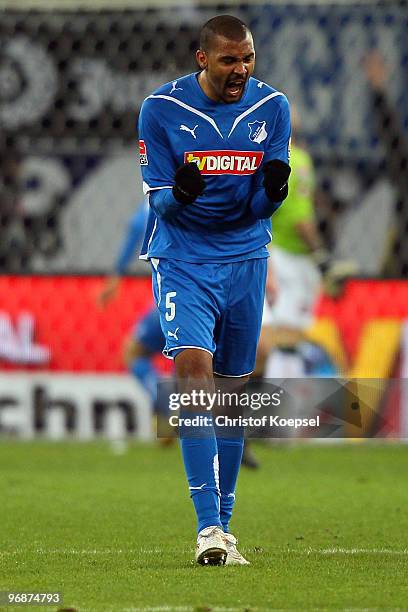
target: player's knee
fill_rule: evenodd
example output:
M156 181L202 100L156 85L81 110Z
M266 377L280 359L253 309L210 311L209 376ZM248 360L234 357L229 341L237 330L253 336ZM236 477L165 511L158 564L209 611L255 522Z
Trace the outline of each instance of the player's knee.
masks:
M198 349L185 349L176 356L175 361L176 370L178 378L187 380L188 379L193 379L199 381L213 380L212 354Z

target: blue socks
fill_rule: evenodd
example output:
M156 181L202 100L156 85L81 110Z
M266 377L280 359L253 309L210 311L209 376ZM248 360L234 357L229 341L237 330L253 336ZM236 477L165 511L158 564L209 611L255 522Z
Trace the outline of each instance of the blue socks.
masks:
M244 438L225 438L217 437L217 443L220 466L220 490L221 494L220 513L220 518L224 532L228 533L229 527L229 522L231 518L235 499L235 490L242 457L244 442Z
M207 527L217 525L222 528L220 516L219 472L218 467L218 453L216 440L213 427L211 414L203 413L184 412L180 414L180 418L193 419L207 418L207 423L194 426L186 426L180 425L180 443L191 496L196 511L198 523L198 532Z
M180 443L191 496L195 507L198 521L198 532L209 526L218 525L227 533L235 500L235 489L242 457L244 441L243 432L235 431L233 435L227 428L225 437L215 437L212 421L211 413L201 413L183 412L179 418L201 418L201 422L194 426L180 427ZM203 417L207 418L207 423L203 422Z

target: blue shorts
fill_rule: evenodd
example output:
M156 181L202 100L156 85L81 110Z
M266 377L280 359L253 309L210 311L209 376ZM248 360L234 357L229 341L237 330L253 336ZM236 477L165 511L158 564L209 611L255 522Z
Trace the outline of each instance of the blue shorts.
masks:
M162 354L171 358L183 348L198 348L213 354L213 365L214 373L226 376L238 377L251 373L255 365L257 345L261 326L267 267L267 259L263 258L229 263L214 263L196 264L166 259L152 259L153 273L153 291L160 314L161 326L165 336L166 344Z
M165 346L165 339L161 327L158 309L154 307L139 321L134 330L134 338L152 353L158 353L162 352Z

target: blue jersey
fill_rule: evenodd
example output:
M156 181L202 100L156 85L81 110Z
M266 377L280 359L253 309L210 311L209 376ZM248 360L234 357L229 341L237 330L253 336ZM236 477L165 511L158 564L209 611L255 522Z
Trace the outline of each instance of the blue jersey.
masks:
M120 247L114 268L116 273L120 275L124 274L137 247L142 244L143 238L145 233L149 210L146 199L139 205L138 209L130 219L124 239Z
M144 101L139 118L140 160L145 193L150 195L151 208L141 258L165 258L186 261L191 263L237 261L268 256L266 246L271 238L270 219L254 216L253 201L266 199L261 168L263 162L273 159L279 159L287 163L290 132L289 106L285 96L257 79L249 78L241 101L229 104L216 102L208 98L198 82L198 73L194 73L162 86ZM154 213L154 198L172 190L175 172L183 163L196 162L206 183L205 191L193 204L183 207L176 202L177 214L170 218Z

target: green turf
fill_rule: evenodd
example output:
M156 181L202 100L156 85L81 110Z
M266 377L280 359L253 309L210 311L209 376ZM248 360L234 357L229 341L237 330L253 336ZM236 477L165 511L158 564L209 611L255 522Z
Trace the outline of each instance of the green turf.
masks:
M0 449L0 590L58 590L64 593L64 605L81 610L136 610L161 609L165 611L211 610L334 609L408 609L408 485L408 447L363 445L256 448L263 467L257 472L241 472L233 530L239 536L242 550L253 563L248 567L197 567L191 563L194 543L194 518L177 447L167 449L133 444L124 455L115 455L106 443L85 444L19 443L2 442Z

